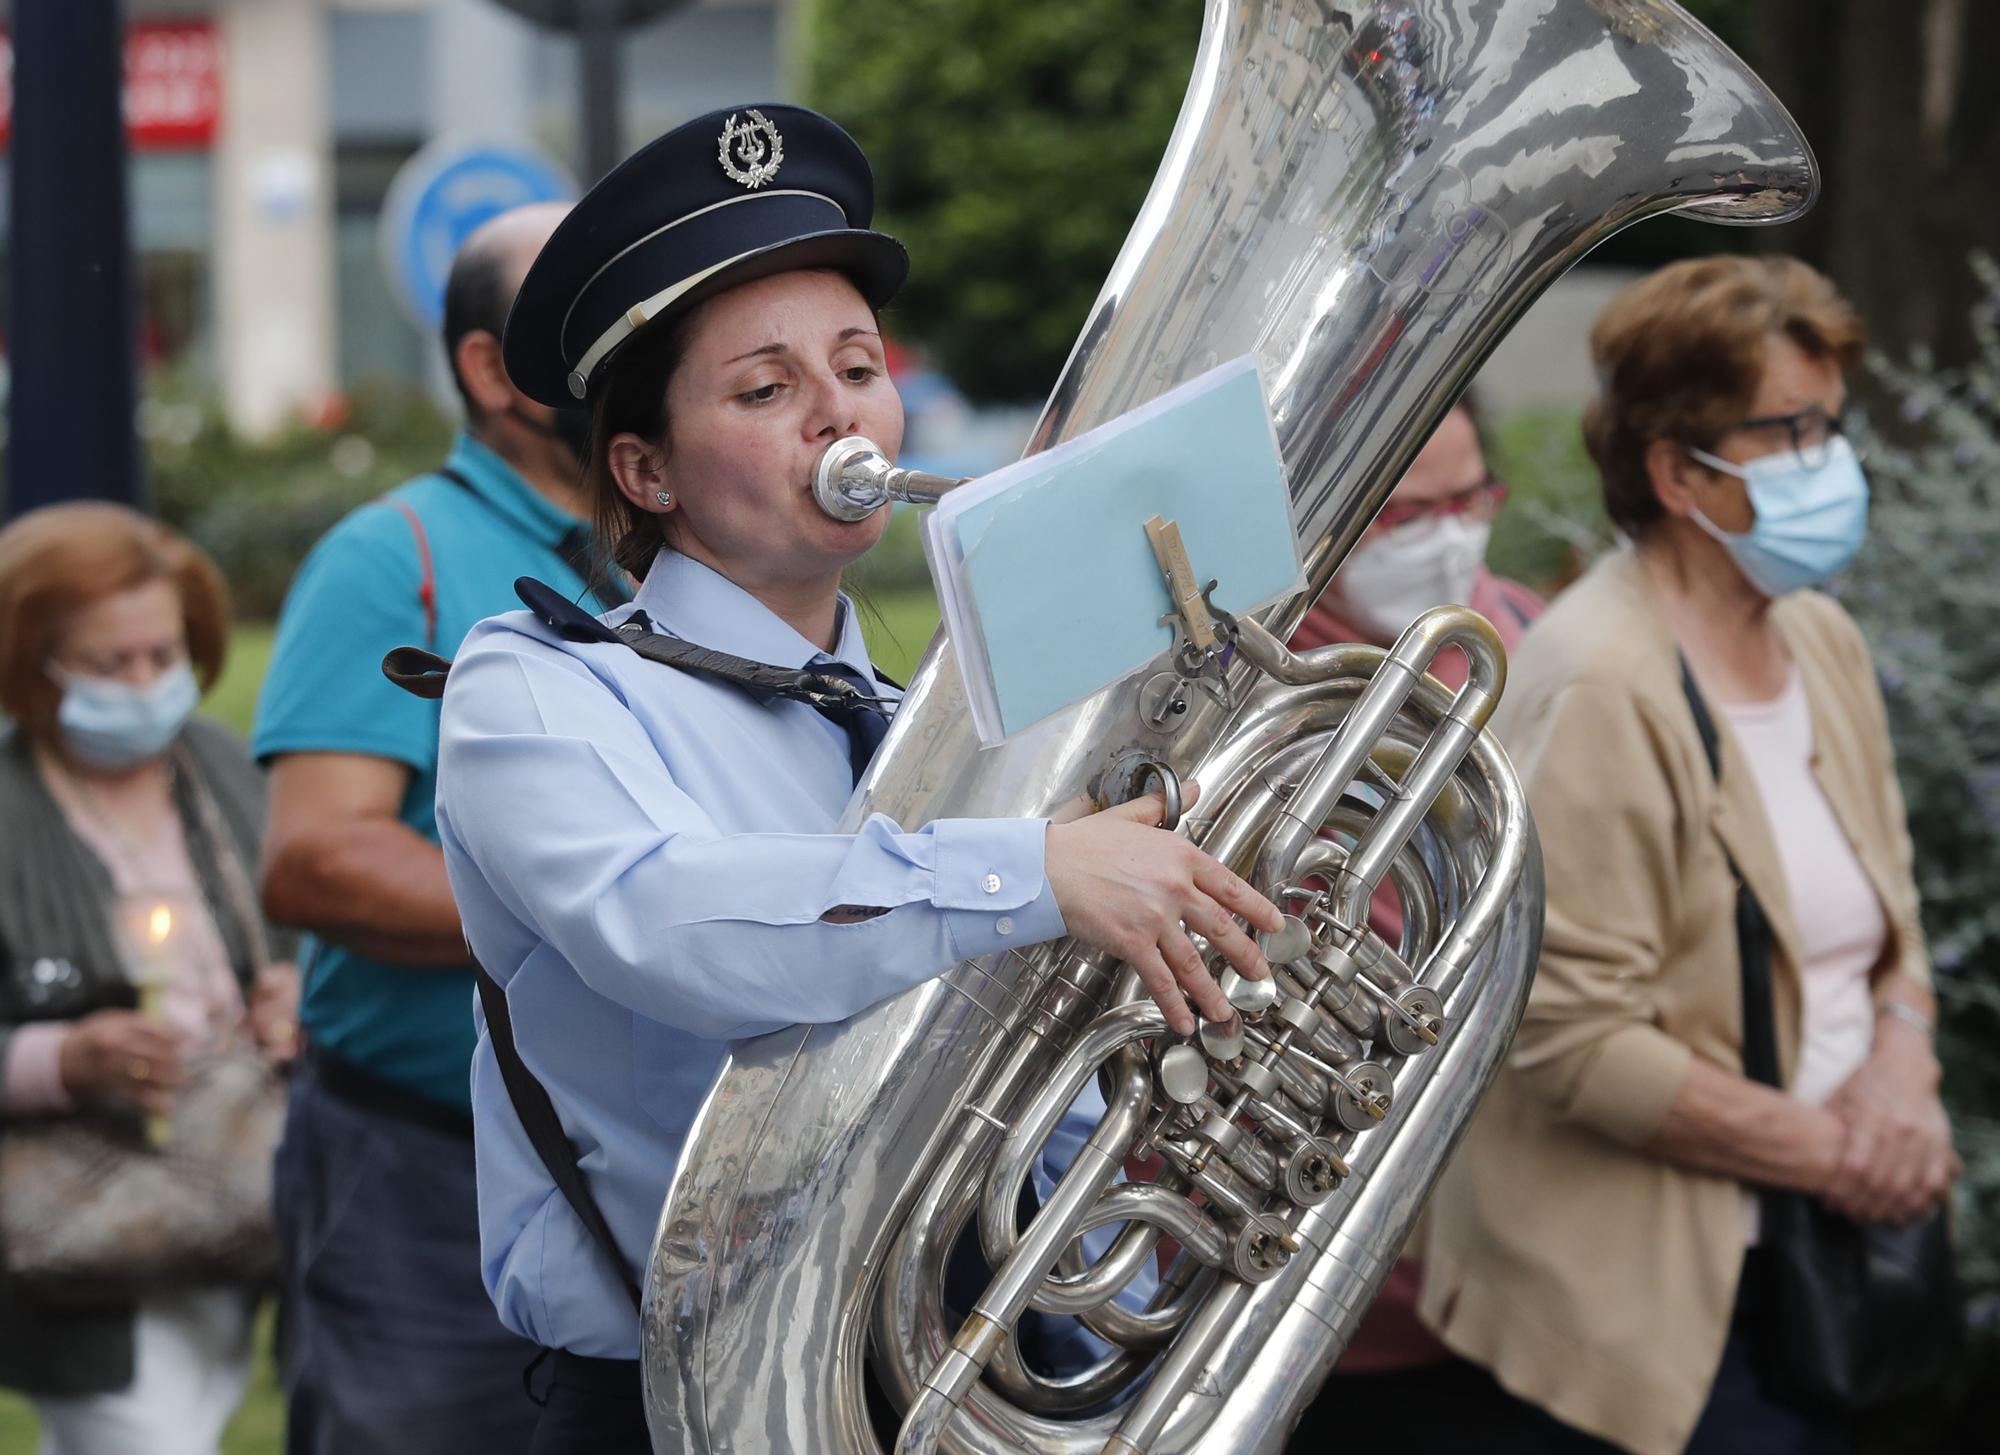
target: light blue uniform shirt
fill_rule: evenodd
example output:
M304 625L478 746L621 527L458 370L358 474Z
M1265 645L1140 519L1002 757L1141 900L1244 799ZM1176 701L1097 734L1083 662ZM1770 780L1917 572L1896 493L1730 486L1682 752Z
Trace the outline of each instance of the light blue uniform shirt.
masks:
M802 701L758 701L739 687L648 662L621 642L568 642L523 611L477 626L456 658L443 707L436 822L455 895L474 954L506 990L522 1060L547 1089L630 1268L642 1274L670 1175L729 1041L795 1023L838 1022L963 960L1060 936L1065 928L1044 875L1045 820L940 820L911 833L878 814L853 835L834 832L853 787L846 733ZM539 1161L512 1108L482 1023L472 1071L484 1280L507 1327L542 1345L608 1359L638 1356L638 1322L617 1280ZM834 663L873 673L851 603L842 598L838 647L829 657L728 579L689 558L663 550L634 601L659 630L740 657L791 668ZM823 913L843 905L888 907L890 912L853 923L825 923Z
M423 555L409 519L397 506L379 500L352 511L314 546L288 591L256 716L252 749L261 762L289 753L338 752L392 759L411 771L397 816L413 832L433 840L438 706L401 690L382 675L381 658L395 646L429 646L449 657L476 623L513 603L512 581L527 574L576 599L585 585L566 558L565 545L584 531L583 523L542 496L493 450L461 432L445 465L458 481L435 472L405 483L387 498L415 510L429 555L434 622L425 613ZM464 1110L474 1026L464 1010L473 985L470 967L400 965L309 935L302 948L301 1024L315 1045L382 1079L441 1104Z

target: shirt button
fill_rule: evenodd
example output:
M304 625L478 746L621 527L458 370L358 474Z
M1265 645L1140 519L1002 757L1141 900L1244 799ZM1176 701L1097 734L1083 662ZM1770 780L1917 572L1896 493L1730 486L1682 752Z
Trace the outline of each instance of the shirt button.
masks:
M989 894L995 894L1002 888L1002 879L997 873L988 873L982 881L982 889Z
M997 921L995 927L997 933L1002 937L1012 935L1015 927L1014 920L1008 916L1002 916Z

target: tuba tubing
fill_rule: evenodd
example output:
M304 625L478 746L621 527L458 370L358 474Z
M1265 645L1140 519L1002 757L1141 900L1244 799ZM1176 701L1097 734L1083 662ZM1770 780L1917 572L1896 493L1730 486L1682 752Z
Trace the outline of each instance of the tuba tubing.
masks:
M949 644L935 640L843 822L851 830L878 811L911 828L947 816L1045 816L1141 750L1149 764L1208 788L1183 831L1312 918L1309 950L1233 1060L1200 1042L1210 1084L1192 1103L1250 1106L1251 1152L1202 1142L1170 1100L1160 1037L1124 1042L1103 1073L1145 1097L1142 1131L1178 1171L1150 1194L1105 1187L1043 1208L1001 1260L1022 1262L969 1321L945 1311L940 1283L952 1242L975 1223L1004 1139L1101 1018L1121 1014L1119 969L1062 942L967 963L838 1025L794 1027L735 1045L687 1138L650 1254L641 1320L647 1413L658 1451L872 1453L894 1444L969 1453L1276 1450L1372 1297L1513 1034L1540 939L1540 856L1506 757L1475 725L1485 706L1418 677L1426 646L1377 677L1384 653L1352 646L1293 656L1280 647L1437 422L1506 329L1563 270L1620 227L1669 210L1736 225L1786 221L1809 206L1818 182L1808 147L1782 106L1735 56L1668 0L1208 0L1190 86L1151 189L1033 433L1031 451L1075 437L1233 356L1255 355L1289 481L1305 571L1301 593L1233 626L1237 651L1170 722L1147 710L1146 678L1117 683L992 750L979 750ZM1118 1348L1095 1369L1053 1380L1026 1367L1006 1331L1020 1297L1064 1300L1063 1279L1108 1282L1144 1233L1180 1223L1189 1252L1148 1311L1106 1302L1080 1318ZM1406 906L1404 944L1385 945L1358 918L1377 883L1393 883ZM1070 1237L1105 1218L1128 1227L1118 1267L1083 1261ZM1284 809L1321 761L1335 844L1318 837L1318 805ZM1324 1140L1346 1175L1264 1188L1276 1168L1331 1167L1310 1139ZM1339 902L1296 898L1299 875L1315 865ZM1420 761L1425 792L1380 813ZM906 1428L878 1434L871 1382ZM1183 1190L1199 1181L1203 1224Z

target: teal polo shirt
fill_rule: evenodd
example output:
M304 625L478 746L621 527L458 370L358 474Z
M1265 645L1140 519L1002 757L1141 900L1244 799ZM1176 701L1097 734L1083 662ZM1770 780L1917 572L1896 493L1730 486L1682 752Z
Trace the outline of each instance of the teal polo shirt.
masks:
M583 524L547 501L491 449L461 433L442 472L418 477L347 515L314 546L288 591L257 713L252 747L260 762L298 751L356 753L391 759L412 770L400 810L401 821L433 843L440 703L418 698L392 685L381 673L381 658L397 645L426 645L449 657L477 621L519 607L512 583L522 575L535 577L599 613L615 603L590 598L572 560ZM472 967L400 966L308 936L302 949L301 1024L315 1045L373 1075L440 1103L470 1111L469 1071L474 1043ZM398 501L416 511L429 550L436 628L431 636L423 595L425 578L416 531Z

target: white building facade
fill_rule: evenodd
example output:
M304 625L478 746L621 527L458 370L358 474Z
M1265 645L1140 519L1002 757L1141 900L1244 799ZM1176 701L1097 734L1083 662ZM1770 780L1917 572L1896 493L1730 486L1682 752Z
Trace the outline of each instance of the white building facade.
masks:
M383 269L377 233L381 203L398 166L439 136L531 143L580 174L579 53L574 37L538 28L491 0L126 0L130 201L145 368L174 375L176 387L215 393L232 425L251 437L271 434L295 419L322 419L344 393L364 387L436 387L438 344L400 308ZM792 0L694 0L676 13L628 32L620 46L626 150L702 111L747 97L784 97L780 33ZM135 64L147 67L146 96L136 96ZM180 71L159 78L162 55Z

